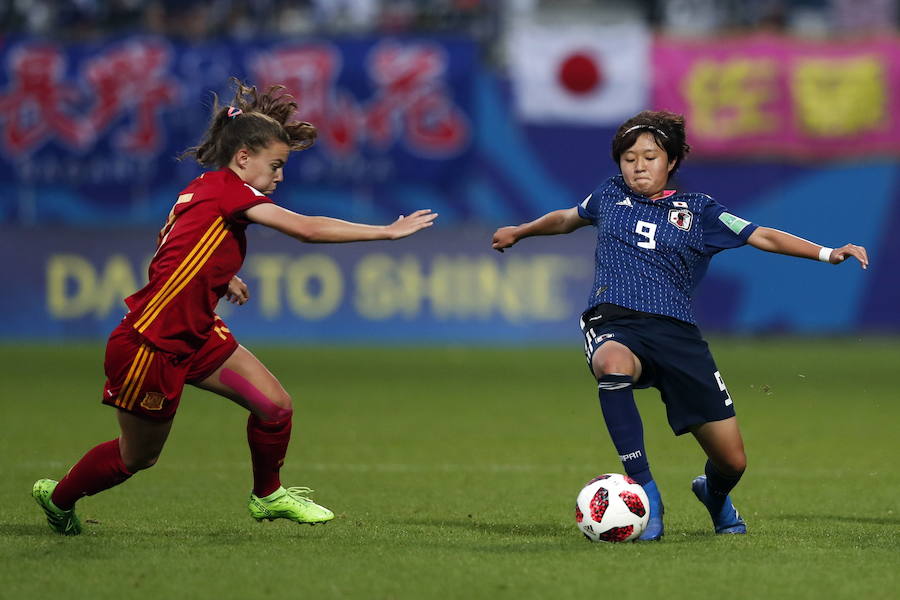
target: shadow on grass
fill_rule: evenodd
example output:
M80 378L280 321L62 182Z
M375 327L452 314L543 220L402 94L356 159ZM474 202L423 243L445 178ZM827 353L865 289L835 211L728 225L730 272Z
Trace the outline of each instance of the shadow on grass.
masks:
M399 525L446 528L470 529L485 534L507 536L552 537L569 536L575 528L566 527L561 525L548 523L531 523L525 524L519 523L485 522L472 519L399 519L390 521Z
M23 524L0 523L0 536L23 537L39 536L41 537L56 536L45 523Z
M900 517L885 517L887 516L876 517L856 516L848 515L794 514L788 514L784 515L776 515L769 517L774 520L807 522L811 522L815 523L823 521L829 521L841 523L856 524L885 525L900 525Z
M278 531L265 531L261 528L255 532L250 532L245 528L230 526L197 526L177 527L169 525L160 526L150 521L146 523L128 526L114 525L106 526L97 522L84 522L82 535L76 536L63 536L55 533L44 523L40 522L31 524L13 523L0 523L0 537L21 538L34 538L54 541L58 540L95 538L98 534L106 534L107 541L114 543L125 541L141 545L176 542L191 543L198 545L237 546L243 545L256 533L268 534L281 535Z
M512 537L552 539L562 541L582 537L573 522L571 526L549 523L528 523L486 522L473 519L413 519L393 520L397 525L416 526L432 528L447 528L466 529L492 537ZM687 543L695 543L716 538L712 532L705 529L672 531L662 539L662 544ZM652 546L656 543L643 543L639 545Z

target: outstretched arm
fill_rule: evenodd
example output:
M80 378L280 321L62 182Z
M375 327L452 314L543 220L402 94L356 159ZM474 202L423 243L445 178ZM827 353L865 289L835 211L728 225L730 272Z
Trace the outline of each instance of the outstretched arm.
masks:
M422 229L432 226L434 220L438 215L426 209L417 211L407 216L401 216L392 224L384 226L369 225L345 221L328 217L302 215L273 204L267 203L254 206L244 212L249 220L272 228L304 242L315 243L334 243L381 240L394 240L406 237Z
M824 261L833 264L838 264L850 257L855 257L860 263L863 269L867 269L868 263L866 249L861 246L850 244L834 249L827 248L782 231L766 227L759 227L748 237L748 243L756 248L767 251L798 257Z
M542 235L552 235L569 233L579 228L590 224L590 221L584 219L579 216L577 207L550 212L531 222L516 226L501 227L493 234L492 248L501 252L512 246L520 240L527 237Z

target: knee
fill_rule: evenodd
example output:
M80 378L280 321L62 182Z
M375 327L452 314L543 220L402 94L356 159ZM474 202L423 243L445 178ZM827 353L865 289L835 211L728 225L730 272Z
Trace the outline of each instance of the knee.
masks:
M635 359L632 353L626 347L614 347L608 343L609 348L602 348L596 352L592 358L592 365L594 374L597 379L607 374L613 374L634 375L636 370L635 367Z
M273 403L281 410L286 411L292 411L293 402L291 395L282 389L273 399Z
M734 452L726 456L719 468L724 474L730 477L738 477L742 476L746 469L747 465L747 461L746 454L742 451L738 452Z
M156 464L159 458L159 454L155 454L153 455L131 457L122 457L122 460L129 472L134 473L141 470L145 470L150 468Z
M614 344L608 342L596 350L591 359L591 365L594 369L594 374L599 378L609 373L622 373L626 375L630 375L630 370L626 372L621 369L629 369L628 350L624 348L619 348Z
M279 408L278 412L279 420L293 417L293 405L291 396L285 392L276 403Z
M293 414L293 405L291 396L285 390L281 390L270 398L267 407L259 417L268 422L272 422L281 421L292 418Z

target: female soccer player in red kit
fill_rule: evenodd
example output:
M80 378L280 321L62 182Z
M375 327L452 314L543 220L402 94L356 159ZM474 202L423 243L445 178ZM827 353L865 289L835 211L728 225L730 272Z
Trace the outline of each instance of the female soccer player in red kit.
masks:
M125 300L130 311L109 338L106 352L103 403L116 407L120 436L91 449L59 482L44 478L34 483L33 496L44 511L53 531L71 536L81 532L81 524L73 509L76 501L122 483L136 472L154 466L167 439L185 382L221 395L250 411L247 427L253 474L249 511L256 520L284 518L301 523L321 523L332 519L334 513L308 499L309 488L282 488L279 475L291 435L292 401L279 382L253 354L237 342L214 308L221 297L239 305L248 301L248 288L237 276L246 252L246 226L261 223L304 242L325 243L400 239L432 225L437 214L421 209L386 226L373 226L324 217L303 216L275 205L268 197L283 179L283 169L290 153L312 146L317 130L309 123L290 120L298 105L276 85L263 94L239 82L231 107L214 106L213 118L201 144L186 152L211 171L198 176L178 197L159 238L146 286Z

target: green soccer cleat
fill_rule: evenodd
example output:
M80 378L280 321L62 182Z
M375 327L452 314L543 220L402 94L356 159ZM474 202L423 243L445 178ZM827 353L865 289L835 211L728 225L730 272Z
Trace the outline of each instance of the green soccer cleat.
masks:
M284 518L300 523L307 523L312 525L326 522L334 518L333 512L328 509L313 502L306 495L314 491L306 487L280 488L268 496L261 498L251 493L249 504L249 510L252 517L258 521L265 519L271 521L278 518Z
M43 510L50 526L56 533L63 535L77 535L81 533L82 529L80 521L73 509L67 510L61 510L52 503L51 496L59 482L51 479L41 479L35 482L32 491L32 496Z

